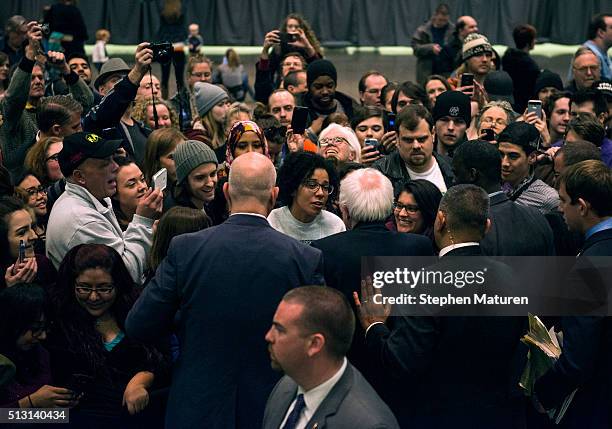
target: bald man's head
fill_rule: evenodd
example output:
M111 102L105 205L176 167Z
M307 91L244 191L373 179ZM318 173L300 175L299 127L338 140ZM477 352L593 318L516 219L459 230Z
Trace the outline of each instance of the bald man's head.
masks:
M268 207L272 198L272 206L274 204L278 190L275 186L276 180L276 171L270 159L263 155L255 152L250 152L240 156L234 160L231 166L226 192L227 192L233 205L244 203L256 203Z

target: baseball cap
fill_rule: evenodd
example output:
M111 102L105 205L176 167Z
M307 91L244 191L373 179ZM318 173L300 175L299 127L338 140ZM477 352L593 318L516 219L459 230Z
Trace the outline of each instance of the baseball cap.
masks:
M122 140L107 140L97 134L88 132L78 132L64 138L63 143L63 149L59 152L58 159L62 173L66 177L70 176L73 172L84 161L90 158L103 159L113 155L123 142Z

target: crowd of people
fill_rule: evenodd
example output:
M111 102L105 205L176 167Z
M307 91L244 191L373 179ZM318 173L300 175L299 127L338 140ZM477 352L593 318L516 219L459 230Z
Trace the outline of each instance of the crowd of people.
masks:
M84 55L82 24L52 29L63 34L54 51L40 23L13 15L6 24L6 44L0 56L0 263L0 406L16 408L69 408L72 427L263 428L547 428L553 425L547 414L577 389L560 427L607 428L612 424L612 325L608 317L558 317L554 327L564 333L563 354L538 381L528 398L518 385L529 356L521 338L527 331L528 317L397 317L371 300L371 284L362 275L363 256L438 256L440 267L451 267L458 256L576 256L576 271L589 256L612 256L612 67L607 52L612 46L612 14L602 12L591 19L587 41L573 54L570 80L540 68L529 54L536 41L536 28L525 23L513 31L515 45L500 57L473 17L464 16L451 23L449 6L441 4L411 39L417 61L417 82L394 80L373 69L364 73L358 85L359 101L336 90L340 77L305 18L293 12L265 36L251 91L237 52L229 48L224 64L215 64L200 52L203 44L197 24L187 25L179 1L165 1L159 38L176 44L159 77L151 71L159 49L148 41L137 44L132 63L106 55L109 31L98 31L95 58ZM48 14L70 15L75 7L67 0ZM169 94L169 63L178 75L176 94Z

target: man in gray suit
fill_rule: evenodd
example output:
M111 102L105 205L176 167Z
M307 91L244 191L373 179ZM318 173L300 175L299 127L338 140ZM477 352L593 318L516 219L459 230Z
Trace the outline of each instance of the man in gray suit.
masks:
M317 286L306 286L294 289L285 294L276 311L272 324L265 338L268 343L272 367L285 373L272 392L265 408L263 429L313 429L332 428L336 429L385 428L400 428L391 411L357 369L352 366L345 357L351 343L355 327L355 317L347 300L343 294L332 288Z

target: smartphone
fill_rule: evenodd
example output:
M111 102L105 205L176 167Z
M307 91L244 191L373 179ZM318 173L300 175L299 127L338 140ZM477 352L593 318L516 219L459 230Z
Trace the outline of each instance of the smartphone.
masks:
M496 137L495 133L493 129L488 128L482 130L482 134L480 138L482 140L491 142L496 141Z
M392 112L385 112L387 121L387 131L391 131L396 129L396 114Z
M378 150L380 145L380 143L377 139L371 138L367 138L365 139L364 140L364 146L371 146Z
M286 44L296 42L298 39L298 34L294 33L280 32L279 35L279 39L280 37L281 44Z
M307 126L307 122L309 110L307 107L296 106L293 111L293 114L291 123L291 127L294 134L303 134L305 131Z
M159 171L154 174L152 178L153 180L153 187L154 189L158 189L162 191L166 189L167 185L167 169L162 167Z
M542 117L542 102L539 100L529 100L528 103L527 109L527 113L535 112L539 119L543 118Z
M464 87L473 86L474 84L474 75L471 73L463 73L461 77L460 86L460 87Z
M22 240L20 240L19 247L19 252L18 261L19 263L23 263L25 260L26 256L25 251L26 253L26 249L25 242Z

